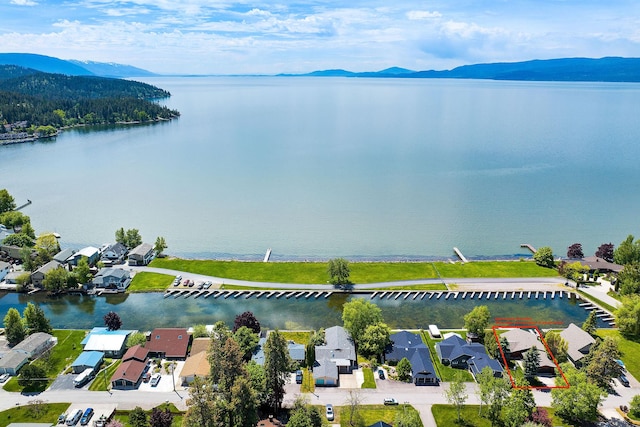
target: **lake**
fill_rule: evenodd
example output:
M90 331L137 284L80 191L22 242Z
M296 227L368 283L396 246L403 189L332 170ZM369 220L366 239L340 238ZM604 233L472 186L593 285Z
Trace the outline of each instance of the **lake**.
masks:
M98 245L113 241L116 228L138 228L146 242L163 235L168 243L168 253L187 257L259 259L272 247L272 259L323 259L340 256L352 259L424 259L453 257L452 248L457 245L467 257L519 257L521 243L552 247L562 257L571 243L581 242L588 256L602 243L618 244L629 234L637 233L640 197L632 188L640 179L640 120L640 85L623 83L574 83L447 80L264 77L158 77L143 80L168 90L174 95L163 103L182 112L180 119L160 124L69 130L51 141L0 147L0 188L7 188L19 204L29 199L34 203L25 209L37 232L60 232L62 246Z

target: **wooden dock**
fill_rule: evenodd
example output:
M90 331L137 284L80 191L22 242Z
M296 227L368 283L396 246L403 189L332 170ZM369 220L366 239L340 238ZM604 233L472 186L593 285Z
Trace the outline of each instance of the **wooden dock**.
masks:
M271 248L268 248L268 249L265 254L263 261L265 263L269 261L271 253Z
M521 244L520 247L529 249L534 255L537 251L532 245L525 243L526 244Z
M454 247L453 249L455 253L458 257L463 263L468 263L468 261L465 257L457 247Z

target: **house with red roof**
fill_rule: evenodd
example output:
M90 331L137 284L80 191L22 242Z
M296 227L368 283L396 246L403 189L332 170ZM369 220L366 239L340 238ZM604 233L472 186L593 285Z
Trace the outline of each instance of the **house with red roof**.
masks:
M134 389L138 387L143 378L143 374L147 371L148 350L140 345L136 345L128 349L121 360L123 360L121 364L117 369L111 379L112 387L115 389Z
M182 360L186 360L188 347L191 342L191 336L185 328L156 328L151 333L145 346L149 351L149 356L153 357L157 357L165 359Z

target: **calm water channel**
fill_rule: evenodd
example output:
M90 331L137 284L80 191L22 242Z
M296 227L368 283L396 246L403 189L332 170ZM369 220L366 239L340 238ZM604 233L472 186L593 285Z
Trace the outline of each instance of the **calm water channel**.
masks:
M273 248L272 259L324 259L339 256L370 259L450 257L455 245L468 257L522 254L521 243L552 247L561 256L572 242L582 242L585 253L591 255L602 242L620 243L628 234L639 234L640 194L629 185L640 182L640 119L640 85L620 83L570 83L449 80L244 77L170 78L146 79L172 92L168 105L181 111L180 119L158 125L70 130L53 141L0 147L0 188L7 188L21 204L30 198L34 203L25 209L37 231L60 232L63 246L99 245L113 240L116 228L138 228L147 242L164 235L171 254L194 257L261 259L267 248Z
M148 330L158 327L188 327L197 324L212 324L220 319L231 325L236 315L248 310L253 312L264 327L286 329L314 329L341 324L342 305L354 296L338 294L325 298L276 299L256 298L203 299L163 297L162 293L119 295L102 297L84 296L74 296L52 299L43 295L29 296L11 293L0 296L0 313L5 313L11 307L17 307L21 313L29 301L39 302L56 328L75 328L86 329L104 324L102 317L109 311L115 311L121 316L124 328ZM426 328L430 324L436 324L442 328L463 328L462 316L480 304L488 305L493 318L529 317L542 328L565 326L572 322L582 325L588 313L577 301L566 298L526 299L526 293L523 299L464 299L442 299L382 298L376 297L372 300L382 309L385 320L393 328Z

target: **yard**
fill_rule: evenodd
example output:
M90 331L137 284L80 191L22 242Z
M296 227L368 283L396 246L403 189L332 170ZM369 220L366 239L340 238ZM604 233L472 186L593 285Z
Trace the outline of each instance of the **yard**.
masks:
M159 405L157 408L164 410L167 408L172 412L174 416L170 427L180 427L182 424L183 413L176 408L174 404L165 404ZM122 423L124 427L131 427L128 421L129 419L129 411L117 410L115 414L114 418ZM146 412L148 418L150 416L151 410Z
M435 343L443 340L439 339L434 339L430 337L429 333L425 331L421 331L423 342L428 346L434 366L441 381L445 382L449 382L457 378L459 378L467 382L473 382L474 380L470 372L466 370L453 368L450 366L443 365L437 355L435 348ZM466 332L462 331L456 331L464 338L466 338Z
M478 415L479 405L464 405L461 411L462 424L457 421L457 413L456 408L452 405L436 404L432 406L432 413L436 421L437 427L491 427L491 421L483 416ZM569 426L563 422L559 417L555 417L555 411L551 408L543 408L546 409L552 421L552 426ZM483 413L486 412L483 408Z
M16 407L0 412L0 426L6 426L12 423L45 423L55 425L60 414L65 412L69 407L71 403L42 403Z
M147 272L138 272L133 278L127 292L135 293L142 292L161 292L166 290L171 284L175 277L171 275Z
M622 359L629 373L635 378L640 380L640 357L637 356L640 354L640 342L627 339L620 334L618 330L600 329L596 334L602 338L610 336L618 340L618 347L621 353Z
M399 412L406 411L417 412L413 406L407 405L388 406L382 405L362 405L359 410L363 422L362 425L368 426L373 424L378 421L383 421L389 424L395 424L394 421L396 416ZM334 407L335 419L332 423L335 424L339 424L345 427L349 426L349 406L340 406L338 407ZM318 406L321 414L325 414L325 408Z

